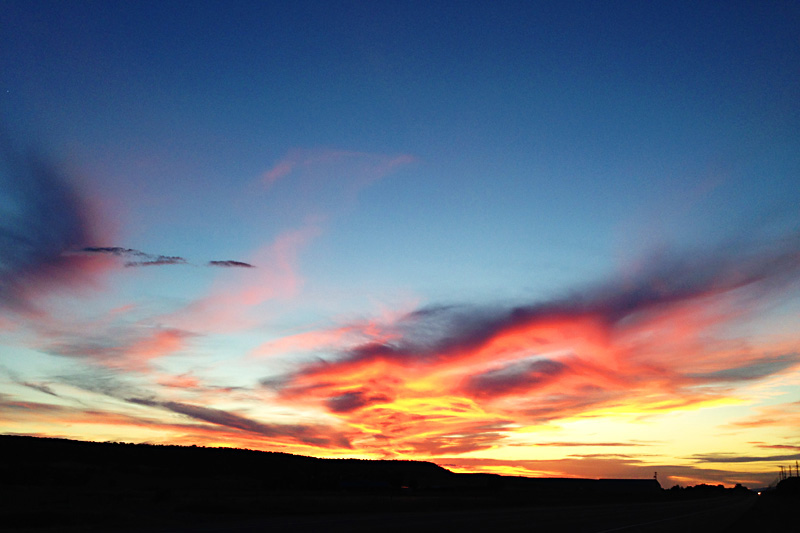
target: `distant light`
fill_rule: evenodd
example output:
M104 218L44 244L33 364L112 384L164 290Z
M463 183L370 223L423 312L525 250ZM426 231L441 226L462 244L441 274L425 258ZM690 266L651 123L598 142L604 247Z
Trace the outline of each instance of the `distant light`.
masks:
M758 495L760 496L762 493L761 491L758 491L757 494Z

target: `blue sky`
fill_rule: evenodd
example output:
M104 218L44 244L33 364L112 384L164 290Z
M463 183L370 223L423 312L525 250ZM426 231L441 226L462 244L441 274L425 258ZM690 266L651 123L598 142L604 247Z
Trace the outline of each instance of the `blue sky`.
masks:
M519 446L560 430L559 441L593 440L581 427L599 416L628 445L626 459L594 464L608 478L652 467L634 448L646 431L625 417L636 411L664 432L658 459L677 481L763 482L771 474L758 460L732 475L685 458L693 454L738 453L749 457L771 445L797 454L798 294L796 283L800 195L800 48L797 37L800 10L794 2L411 2L383 3L349 2L8 2L0 12L0 116L3 120L1 337L0 378L7 380L2 431L84 438L239 445L314 454L380 455L371 439L393 439L388 454L533 475L586 475L588 457L567 459L557 445L519 454ZM672 409L685 412L687 426L732 427L768 410L776 421L767 443L744 431L689 452L670 439ZM457 429L412 435L384 424L410 409L425 412L432 406L449 412ZM611 376L627 374L683 403L620 392ZM454 414L464 397L492 430L476 429ZM513 310L534 307L526 341L509 340L519 329ZM587 316L601 317L609 342L588 334ZM514 406L538 400L550 406L547 417ZM561 380L572 394L557 402L547 389ZM322 427L340 436L322 444L307 435ZM254 266L207 267L208 261L236 261ZM344 372L336 383L314 361ZM668 366L671 378L640 377ZM381 381L394 372L405 377L402 386ZM182 429L166 424L176 417L195 422ZM307 424L293 435L286 420ZM26 401L37 416L17 414ZM234 424L220 412L251 421ZM497 395L475 392L480 383Z

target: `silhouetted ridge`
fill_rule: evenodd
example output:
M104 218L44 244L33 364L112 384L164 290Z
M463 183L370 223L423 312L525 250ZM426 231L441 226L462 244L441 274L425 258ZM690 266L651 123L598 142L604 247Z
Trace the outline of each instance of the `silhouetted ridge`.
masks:
M155 480L167 481L171 484L180 484L181 480L194 483L215 485L223 481L242 483L248 486L275 489L333 489L345 487L380 487L384 488L429 487L456 474L430 462L345 459L323 459L285 453L231 448L88 442L63 439L14 436L0 436L0 455L14 460L2 466L4 477L11 476L21 482L48 479L57 484L61 482L77 482L107 473L127 483L151 483Z
M642 505L736 492L719 486L663 491L655 479L608 479L532 478L484 474L457 474L430 462L386 460L324 459L284 453L229 448L86 442L63 439L0 435L0 526L10 528L48 528L109 531L133 527L179 526L185 529L185 524L309 515L427 512L442 511L459 513L482 509L538 508L576 504Z

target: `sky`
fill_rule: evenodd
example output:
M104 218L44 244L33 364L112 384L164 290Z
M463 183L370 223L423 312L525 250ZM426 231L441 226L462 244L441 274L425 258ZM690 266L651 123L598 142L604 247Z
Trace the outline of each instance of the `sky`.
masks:
M142 443L241 447L318 456L427 460L457 471L534 476L659 479L663 487L703 483L765 487L800 456L800 3L795 2L434 2L56 2L3 0L0 14L0 433Z

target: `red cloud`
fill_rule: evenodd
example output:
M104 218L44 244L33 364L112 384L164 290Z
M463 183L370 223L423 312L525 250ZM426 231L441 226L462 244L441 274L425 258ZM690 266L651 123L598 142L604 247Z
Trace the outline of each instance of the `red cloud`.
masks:
M325 409L363 433L359 446L402 454L439 453L449 449L462 451L482 449L500 443L514 428L509 421L521 426L621 409L646 415L711 404L734 396L737 385L788 372L800 365L800 356L786 347L761 343L757 352L719 334L731 321L747 318L759 297L776 288L790 286L800 266L795 245L758 252L754 255L697 257L680 261L665 259L635 280L604 286L570 298L512 308L429 307L409 314L391 326L392 338L370 340L354 347L343 347L329 359L310 362L282 378L264 380L287 402ZM475 425L492 427L491 431L475 431Z

